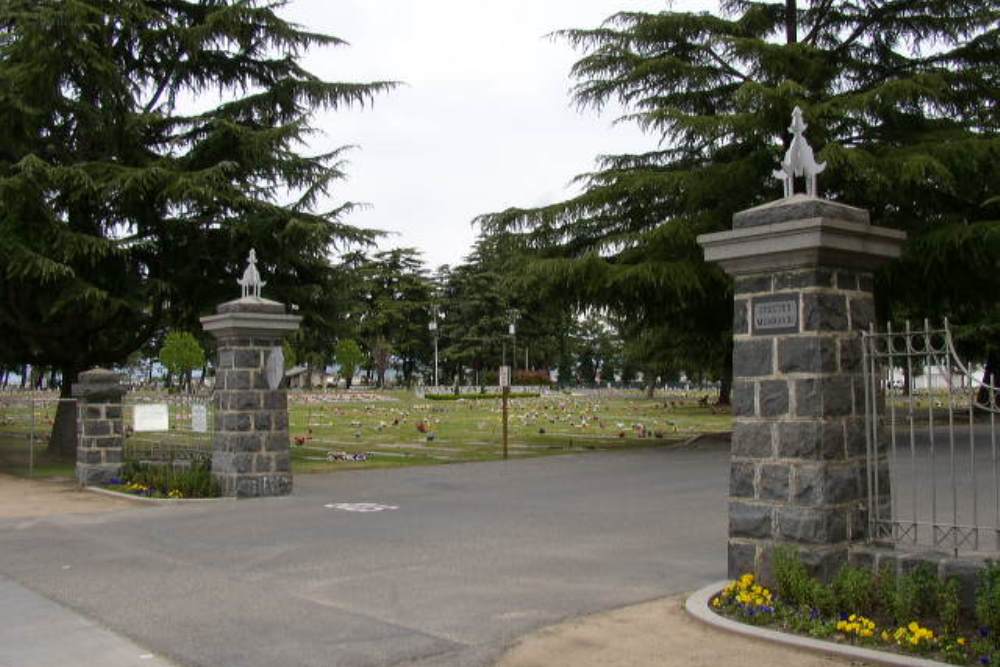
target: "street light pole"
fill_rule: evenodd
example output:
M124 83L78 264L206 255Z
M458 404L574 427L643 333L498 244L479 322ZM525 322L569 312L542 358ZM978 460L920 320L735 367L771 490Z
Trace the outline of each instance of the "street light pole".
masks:
M433 320L428 324L428 328L432 333L434 341L434 385L436 388L439 384L438 367L438 321L437 323L438 312L435 307L432 313Z

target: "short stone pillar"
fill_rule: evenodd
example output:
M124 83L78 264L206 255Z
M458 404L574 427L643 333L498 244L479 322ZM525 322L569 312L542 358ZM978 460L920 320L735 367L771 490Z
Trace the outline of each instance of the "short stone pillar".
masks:
M717 263L735 279L733 378L732 402L734 418L729 497L728 573L732 577L751 571L769 578L769 554L776 543L794 543L810 569L820 577L831 577L846 560L849 541L865 537L866 473L865 405L860 330L868 328L874 317L872 270L900 254L905 233L871 225L868 211L799 193L734 215L732 231L699 236L707 261Z
M244 297L217 306L217 314L201 318L202 327L217 339L217 364L213 398L215 426L213 445L212 472L226 496L251 497L287 495L292 492L292 480L288 423L287 392L283 385L284 363L282 347L284 337L298 329L301 317L287 314L283 304L259 297L260 282L254 264L255 258L251 250L251 260L245 280L252 267L257 283L240 282L244 287ZM248 287L255 287L254 293L248 293Z
M81 373L71 388L71 394L77 401L77 441L76 476L79 483L84 486L104 484L122 473L124 441L122 415L122 397L125 392L118 373L105 369L96 368Z

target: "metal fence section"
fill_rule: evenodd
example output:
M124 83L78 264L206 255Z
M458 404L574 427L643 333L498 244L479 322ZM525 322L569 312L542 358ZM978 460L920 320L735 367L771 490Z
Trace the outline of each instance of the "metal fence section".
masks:
M211 455L214 429L214 413L210 394L152 394L133 392L123 397L124 453L126 460L162 462L167 461L182 461ZM165 412L166 419L165 428L146 419L150 409ZM145 407L147 414L137 416L137 410L141 412ZM197 415L201 410L202 419Z
M5 468L25 471L29 476L33 475L41 457L45 454L59 405L65 404L72 414L76 414L76 400L71 398L60 398L58 392L26 390L0 391L0 463Z
M926 319L921 328L913 328L908 321L902 330L875 331L874 325L863 337L868 536L870 541L909 545L913 548L948 549L954 553L1000 551L1000 473L998 469L997 386L981 382L975 369L962 362L956 351L948 322L934 329Z

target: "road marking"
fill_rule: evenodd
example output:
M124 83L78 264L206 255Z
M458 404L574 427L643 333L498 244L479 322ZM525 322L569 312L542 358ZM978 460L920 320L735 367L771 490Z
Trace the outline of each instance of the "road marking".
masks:
M388 505L377 503L332 503L324 505L325 508L354 512L379 512L389 510L398 510L398 506L392 505Z

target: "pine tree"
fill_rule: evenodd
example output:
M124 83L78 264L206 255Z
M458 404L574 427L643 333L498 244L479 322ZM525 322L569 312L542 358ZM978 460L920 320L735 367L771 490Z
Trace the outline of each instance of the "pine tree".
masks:
M595 171L579 177L585 192L569 200L537 209L512 209L478 218L487 230L519 230L538 254L537 271L590 303L605 305L630 318L639 332L657 337L693 365L724 375L730 366L731 286L721 272L704 264L695 236L730 228L732 213L780 197L779 183L770 176L788 139L786 127L793 107L804 108L810 142L828 164L820 184L823 195L871 210L873 223L904 229L911 235L905 258L882 275L880 312L921 311L931 316L962 315L970 341L985 349L996 349L999 242L996 195L1000 182L998 6L990 0L813 0L809 2L724 0L722 16L691 12L619 13L596 29L564 31L559 35L587 53L572 69L578 82L572 93L580 106L598 108L617 100L629 110L622 120L637 123L660 145L646 154L602 156Z
M0 357L61 368L65 396L80 369L118 363L167 325L197 331L197 317L235 294L235 282L250 247L255 247L268 281L267 296L300 305L310 325L332 271L326 256L335 243L370 242L374 233L353 228L341 220L350 203L326 211L316 208L342 173L343 148L319 155L302 153L313 110L365 104L393 83L327 83L302 68L297 60L308 48L343 45L337 37L314 33L284 21L277 12L284 3L265 0L0 0L0 209ZM71 424L66 413L58 421L50 447L73 452L72 435L58 438L60 425Z

